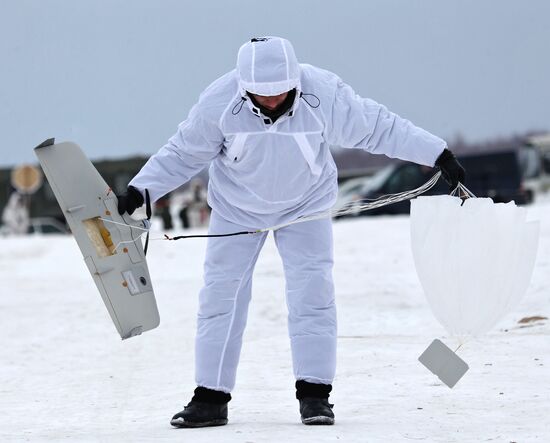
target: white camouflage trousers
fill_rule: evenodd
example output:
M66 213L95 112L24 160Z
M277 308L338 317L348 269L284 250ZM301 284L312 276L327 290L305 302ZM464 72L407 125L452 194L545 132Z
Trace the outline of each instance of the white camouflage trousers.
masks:
M331 384L335 375L337 323L332 276L333 256L332 222L329 218L286 226L274 232L276 244L283 263L286 282L286 299L289 312L288 327L291 345L295 379L316 383ZM258 234L229 237L209 238L204 267L204 286L200 294L196 341L196 385L226 392L233 391L251 294L252 276L257 259L267 236L267 232ZM226 221L213 211L209 229L210 234L218 234L254 230Z

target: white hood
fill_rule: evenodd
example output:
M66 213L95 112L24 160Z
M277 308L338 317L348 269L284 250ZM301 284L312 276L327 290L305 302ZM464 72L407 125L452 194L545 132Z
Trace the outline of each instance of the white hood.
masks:
M246 91L263 96L272 96L281 94L295 88L300 90L300 68L292 45L288 40L278 37L264 37L251 40L240 47L238 54L237 69L242 96L246 96Z

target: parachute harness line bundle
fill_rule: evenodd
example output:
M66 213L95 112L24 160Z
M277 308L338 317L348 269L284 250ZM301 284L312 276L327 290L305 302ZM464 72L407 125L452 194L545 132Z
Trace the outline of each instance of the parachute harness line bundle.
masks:
M411 199L420 195L431 189L437 183L442 173L439 171L429 180L421 186L415 189L394 194L385 195L375 199L366 199L356 200L347 204L338 210L330 210L299 218L290 222L262 229L251 231L244 231L221 234L185 235L173 237L166 236L157 238L151 238L151 241L164 240L176 240L194 238L225 237L231 236L256 234L280 229L284 227L299 223L321 219L338 217L349 214L356 214L391 204ZM124 225L142 232L140 235L133 240L134 242L140 239L142 235L149 233L150 226L143 227ZM461 185L459 185L460 191L472 194ZM108 219L100 218L105 222L118 224Z
M263 232L271 230L276 230L294 224L318 219L338 217L349 214L356 214L359 212L363 212L391 204L411 199L420 195L431 189L437 183L442 173L439 171L429 180L421 186L415 189L394 194L390 194L374 199L363 199L353 201L345 205L340 210L331 210L305 217L300 218L291 222L264 229L257 232Z

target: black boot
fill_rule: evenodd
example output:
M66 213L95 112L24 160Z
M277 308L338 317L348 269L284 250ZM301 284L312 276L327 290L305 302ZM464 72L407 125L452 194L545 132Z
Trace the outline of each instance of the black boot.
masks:
M170 425L181 428L190 428L225 425L228 421L228 409L227 404L231 398L230 394L201 387L196 387L195 394L187 406L185 406L184 410L176 414L171 420Z
M332 386L330 385L310 383L302 380L296 381L296 396L299 401L301 418L302 423L308 425L334 425L334 420L333 405L328 402L328 399Z

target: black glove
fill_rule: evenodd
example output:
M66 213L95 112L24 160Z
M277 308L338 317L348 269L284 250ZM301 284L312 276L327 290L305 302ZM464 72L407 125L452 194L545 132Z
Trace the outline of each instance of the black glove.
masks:
M133 186L129 186L126 192L118 197L118 211L121 216L125 211L130 215L138 208L142 206L144 202L144 198L142 194Z
M464 169L458 161L453 153L448 149L444 149L436 161L434 165L441 170L443 178L450 186L451 191L457 187L459 183L465 184L465 176L466 174Z

